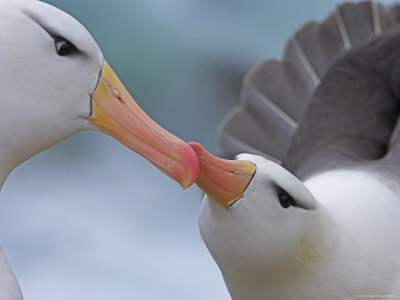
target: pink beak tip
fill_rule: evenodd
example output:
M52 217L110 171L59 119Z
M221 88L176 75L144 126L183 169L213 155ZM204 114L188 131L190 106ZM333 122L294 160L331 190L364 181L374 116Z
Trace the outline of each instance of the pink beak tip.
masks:
M183 147L180 147L180 151L179 151L183 161L187 168L188 173L189 173L187 182L182 183L183 190L187 189L189 187L196 181L200 171L200 165L197 154L196 153L189 143L185 143Z

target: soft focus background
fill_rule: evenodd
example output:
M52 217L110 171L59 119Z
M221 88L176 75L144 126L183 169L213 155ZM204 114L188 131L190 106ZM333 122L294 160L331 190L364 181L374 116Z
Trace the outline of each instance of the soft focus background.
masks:
M182 192L179 186L146 161L111 138L97 132L83 132L24 163L11 174L0 195L0 243L14 268L26 300L103 300L230 300L218 269L201 240L197 225L197 216L202 196L196 186ZM340 2L333 0L130 0L47 0L52 4L68 12L84 24L96 39L106 58L140 105L160 124L185 140L197 140L214 153L218 152L215 135L217 125L230 108L237 104L241 78L254 64L266 57L280 57L286 40L297 27L311 19L321 20Z

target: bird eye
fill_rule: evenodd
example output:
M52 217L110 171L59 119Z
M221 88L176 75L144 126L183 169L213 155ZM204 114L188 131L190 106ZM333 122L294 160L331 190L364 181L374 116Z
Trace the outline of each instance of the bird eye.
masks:
M76 48L75 47L73 44L66 40L60 37L56 37L55 40L55 48L59 56L67 56L74 52Z
M288 208L294 204L294 199L289 195L285 193L280 193L279 195L279 199L280 203L283 208Z

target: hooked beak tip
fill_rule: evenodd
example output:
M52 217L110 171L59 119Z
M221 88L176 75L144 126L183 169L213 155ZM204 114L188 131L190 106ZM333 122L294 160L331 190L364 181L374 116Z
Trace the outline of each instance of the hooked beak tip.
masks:
M200 168L199 175L196 181L197 186L204 191L208 195L224 207L227 208L237 200L242 197L244 192L251 181L256 171L256 167L254 163L248 161L236 160L229 160L218 158L210 153L200 144L196 142L190 142L189 144L196 153L200 164Z

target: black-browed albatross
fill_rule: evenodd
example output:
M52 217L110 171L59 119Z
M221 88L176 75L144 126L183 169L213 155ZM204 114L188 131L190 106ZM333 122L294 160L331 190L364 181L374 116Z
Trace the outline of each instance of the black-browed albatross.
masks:
M200 231L208 249L220 268L231 297L236 300L300 300L400 299L400 46L400 30L397 26L396 11L386 11L381 5L371 2L362 2L355 4L343 4L321 24L313 22L302 27L289 41L283 61L268 60L259 65L246 77L242 92L242 102L224 121L220 130L220 140L224 151L231 154L246 151L254 154L239 154L235 160L223 160L208 153L200 144L191 143L200 160L200 174L196 182L206 193L199 216Z
M93 38L81 24L69 15L54 7L36 0L0 0L0 187L14 168L33 155L82 130L89 129L99 129L113 136L133 150L147 158L162 171L180 183L185 189L196 179L198 171L198 159L191 147L159 126L144 113L131 97L110 67L104 60L102 53ZM0 300L21 300L22 295L15 276L2 251L0 251Z

